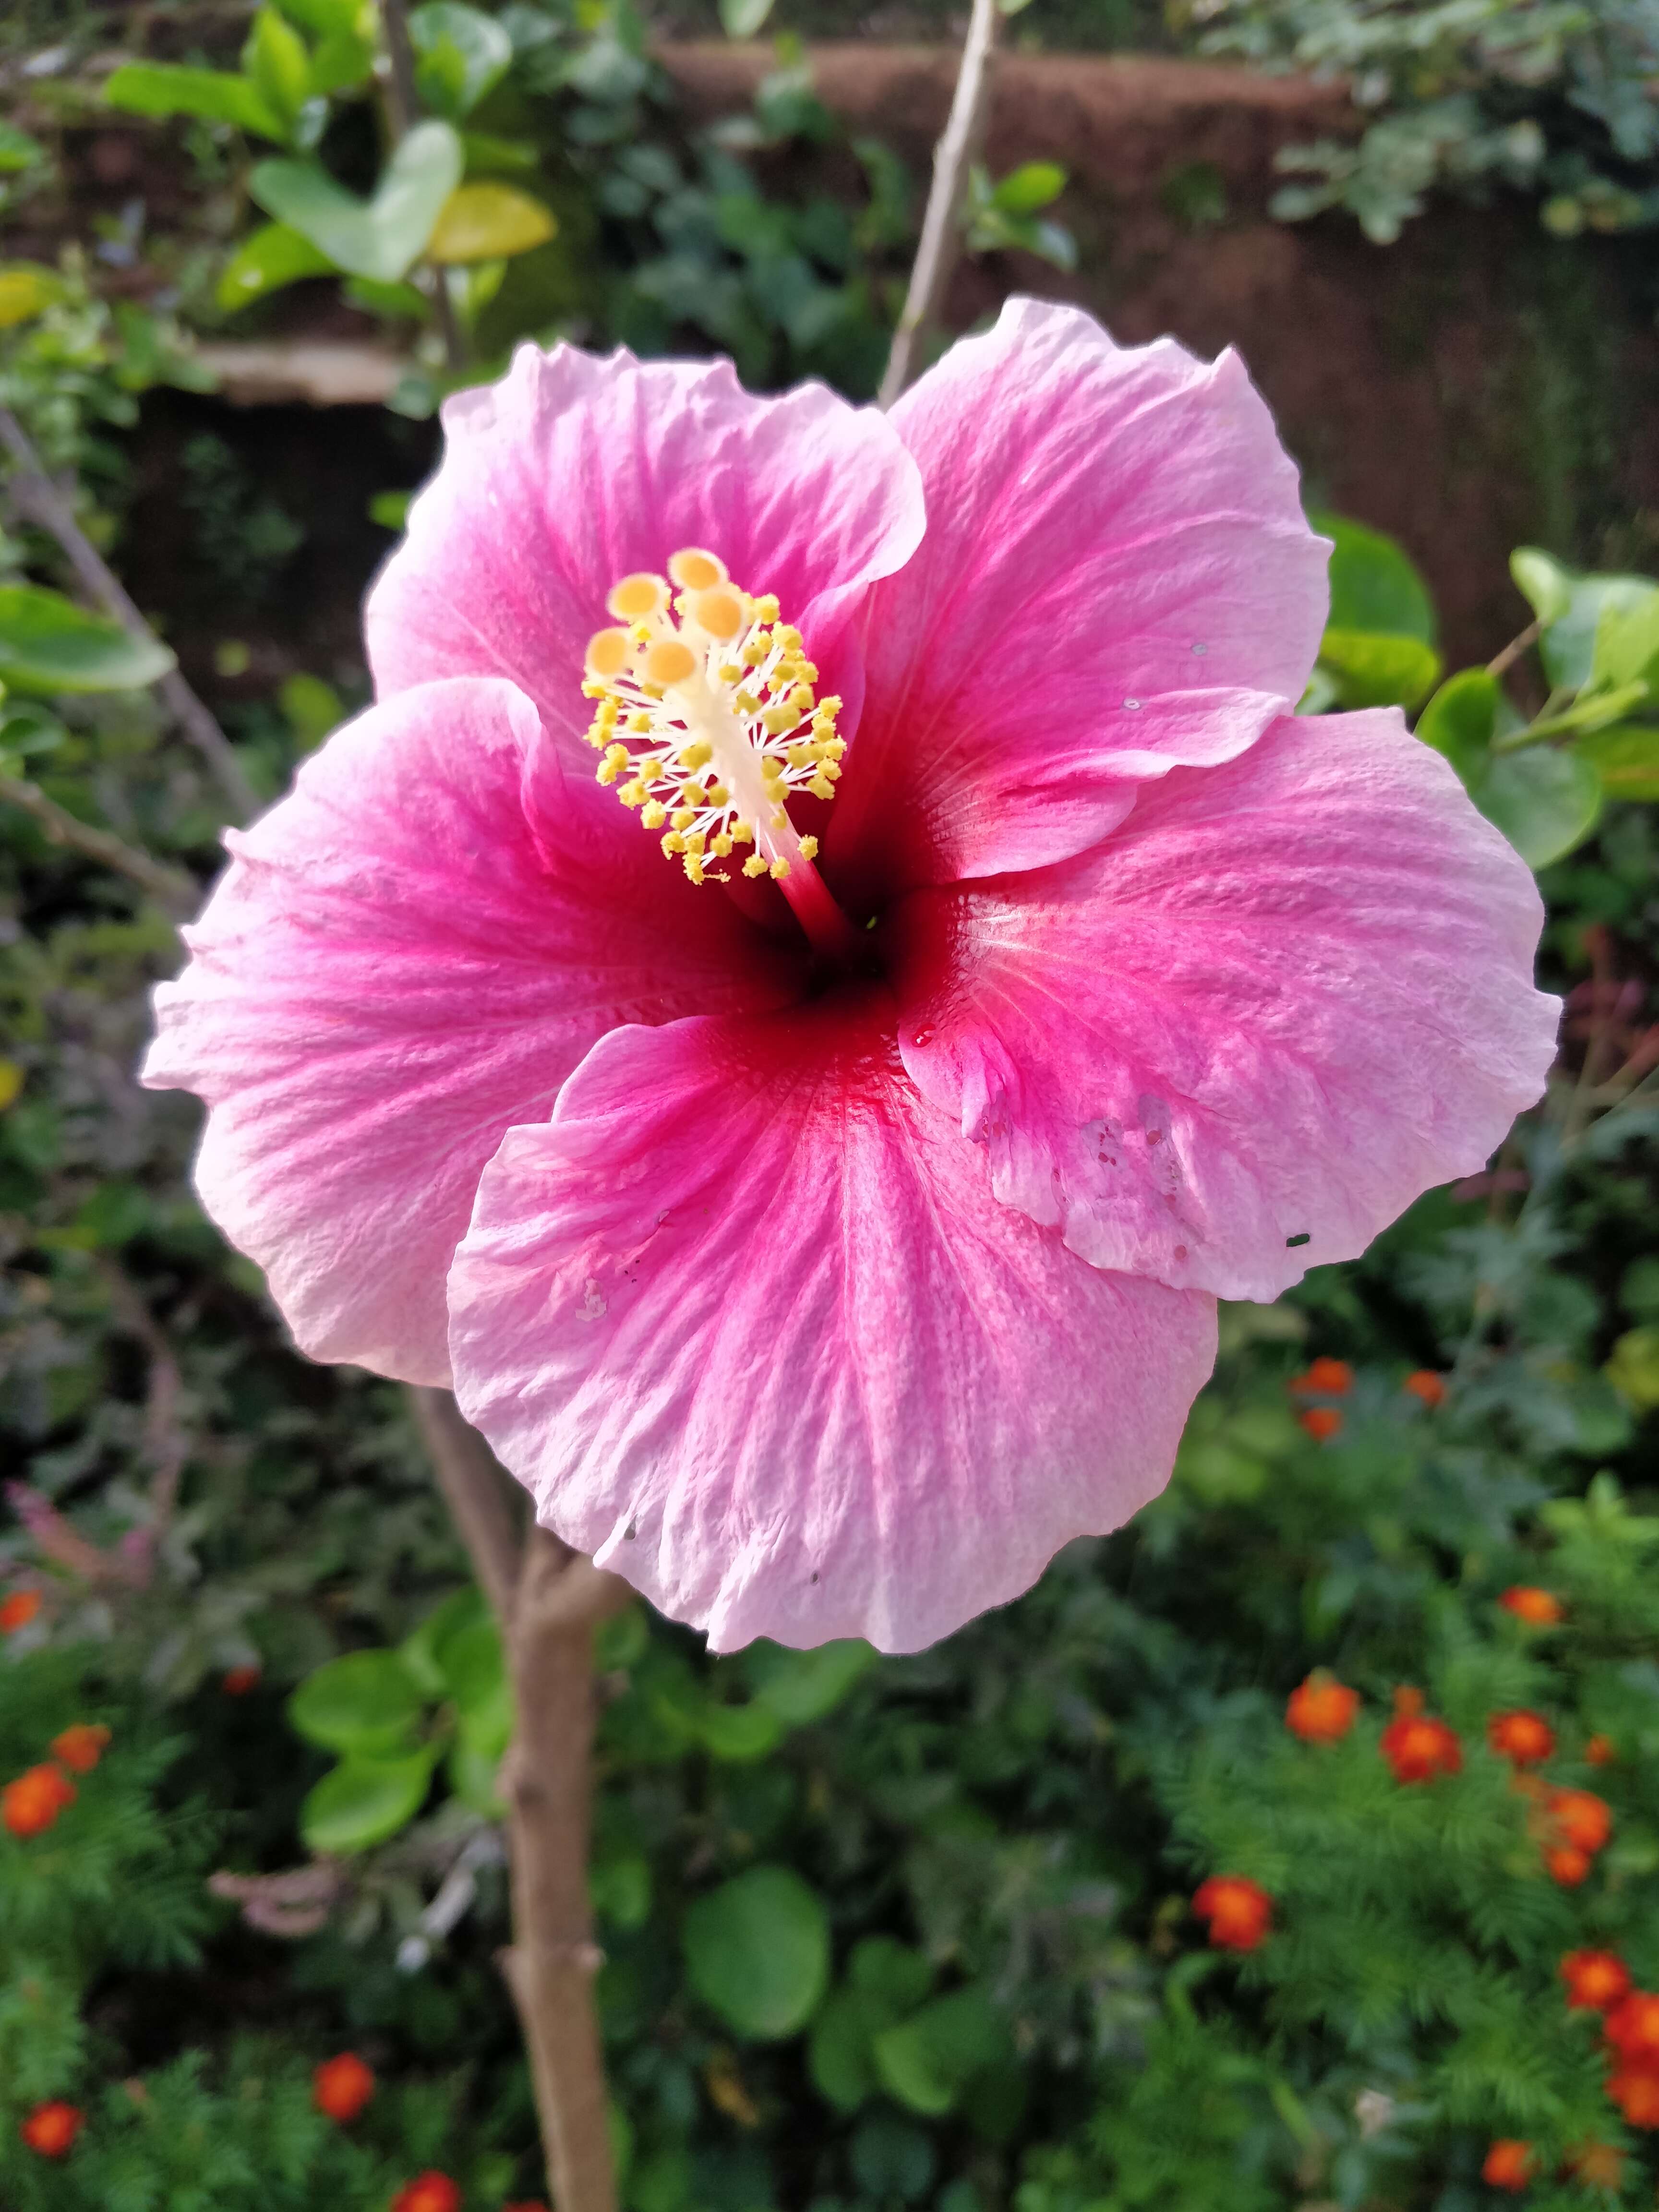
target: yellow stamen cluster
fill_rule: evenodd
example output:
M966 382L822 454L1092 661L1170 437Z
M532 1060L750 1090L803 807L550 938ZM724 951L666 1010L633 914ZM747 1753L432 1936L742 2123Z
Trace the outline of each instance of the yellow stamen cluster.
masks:
M688 548L670 558L667 578L639 573L621 579L606 598L616 626L597 631L587 647L583 691L597 706L586 739L602 756L597 774L682 862L691 882L726 879L714 863L752 847L741 864L745 876L787 876L793 859L812 860L817 841L795 832L787 809L790 794L808 792L827 801L841 776L845 743L836 732L841 700L815 695L817 670L806 657L799 630L781 621L775 596L754 597L732 583L717 555Z

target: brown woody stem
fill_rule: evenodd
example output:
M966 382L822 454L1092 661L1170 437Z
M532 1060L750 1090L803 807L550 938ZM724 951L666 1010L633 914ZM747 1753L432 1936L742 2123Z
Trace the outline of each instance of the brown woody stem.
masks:
M592 1986L603 1956L594 1942L586 1885L591 1809L591 1753L596 1716L592 1639L598 1623L630 1601L629 1588L537 1527L520 1545L507 1479L447 1391L412 1388L410 1394L443 1492L501 1626L515 1704L516 1733L503 1766L513 1899L513 1942L501 1961L524 2033L553 2197L558 2212L614 2212L616 2202L602 2051Z

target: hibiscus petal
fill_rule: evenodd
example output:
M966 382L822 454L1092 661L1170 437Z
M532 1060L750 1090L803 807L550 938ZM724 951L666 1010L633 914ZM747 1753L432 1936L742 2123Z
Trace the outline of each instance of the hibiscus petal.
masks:
M460 1407L534 1495L540 1520L726 1650L763 1634L797 1646L857 1634L888 1650L916 1650L1028 1587L1060 1544L1121 1523L1164 1484L1187 1410L1214 1356L1212 1302L1084 1267L1060 1243L991 1199L981 1158L916 1097L896 1063L890 1000L881 993L745 1023L721 1018L611 1033L565 1086L550 1126L510 1131L487 1173L451 1275L452 1347Z
M902 564L921 538L926 519L918 471L896 433L880 413L853 406L817 383L764 398L744 392L730 362L637 363L625 350L602 359L562 343L549 352L521 345L506 378L447 401L443 463L410 507L407 535L371 591L364 617L369 660L381 696L436 678L467 674L507 675L537 702L551 731L574 738L592 712L580 693L586 641L605 622L605 595L620 577L641 569L659 573L677 549L701 545L718 553L745 588L775 593L823 672L823 689L840 687L853 714L862 681L847 628L872 581Z
M470 1214L479 1173L512 1122L544 1119L562 1080L599 1035L618 1022L661 1022L690 1012L775 1005L793 994L793 969L723 896L694 890L610 796L586 780L567 791L532 703L506 681L471 678L422 687L359 716L301 768L293 793L246 832L226 836L234 860L186 939L193 957L179 978L157 990L159 1034L143 1072L149 1086L197 1091L210 1108L195 1174L204 1206L234 1243L258 1262L301 1350L420 1382L448 1380L445 1272ZM632 842L610 835L613 816Z
M1479 1168L1546 1081L1559 1006L1531 983L1542 910L1529 871L1469 802L1451 769L1388 711L1284 720L1237 761L1150 787L1121 827L1094 850L1049 872L954 892L918 894L896 918L903 975L902 1056L921 1090L988 1149L996 1192L1094 1262L1234 1297L1272 1299L1310 1267L1353 1256L1425 1188Z
M1327 546L1302 516L1296 471L1236 355L1201 364L1171 341L1121 349L1079 309L1014 299L988 334L960 343L896 404L890 417L920 463L927 500L928 532L915 557L872 594L866 650L867 702L825 847L854 896L1048 864L1085 848L1123 817L1139 781L1237 756L1301 694L1316 655L1328 605Z

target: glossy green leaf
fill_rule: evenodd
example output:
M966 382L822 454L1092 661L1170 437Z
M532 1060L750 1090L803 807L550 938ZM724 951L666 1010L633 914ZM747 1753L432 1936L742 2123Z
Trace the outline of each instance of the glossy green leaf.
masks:
M153 639L137 639L113 621L88 612L56 591L29 585L0 586L0 682L30 693L94 693L138 689L155 682L175 665L173 653Z
M983 1990L971 1987L932 2002L911 2018L876 2035L871 2050L877 2075L890 2095L919 2113L937 2118L953 2109L975 2075L1006 2056L1011 2045L1002 2018Z
M0 173L16 173L32 167L45 158L46 151L40 143L27 132L7 122L0 121Z
M502 77L512 63L513 46L507 32L495 19L456 0L428 0L409 14L409 31L416 58L416 86L423 104L435 113L455 122L471 112Z
M889 1936L871 1936L855 1944L847 1963L849 1984L887 2004L896 2017L912 2012L927 1996L934 1980L934 1969L924 1954Z
M1546 629L1559 620L1570 609L1576 579L1551 556L1538 548L1521 547L1510 554L1510 568L1514 581L1532 608L1536 621Z
M557 226L552 212L542 202L513 186L497 182L483 181L460 185L445 203L426 246L428 258L441 264L465 264L514 257L533 249L555 235Z
M1467 783L1485 761L1498 724L1503 695L1498 681L1484 667L1462 670L1444 681L1425 707L1414 727L1417 737L1447 758Z
M106 82L105 97L109 105L157 118L183 114L207 121L229 124L280 143L288 137L288 124L249 77L240 75L172 64L131 64L118 69Z
M1646 1413L1659 1408L1659 1327L1648 1324L1626 1333L1616 1340L1603 1370L1607 1379L1637 1412Z
M1315 528L1334 541L1329 568L1331 599L1328 624L1337 632L1365 632L1413 639L1431 647L1437 635L1432 602L1423 580L1404 550L1391 538L1335 515L1322 513L1310 518Z
M289 284L307 277L331 273L335 265L326 254L298 232L285 224L274 222L261 226L248 235L221 273L215 293L220 307L232 310L246 306Z
M462 158L459 138L447 123L430 119L412 130L393 154L374 195L367 202L345 191L318 162L270 160L256 165L248 186L253 198L270 215L304 235L340 270L387 283L402 277L423 250L440 213L459 179Z
M1066 190L1067 171L1054 162L1037 161L1024 164L999 181L993 189L992 203L1004 212L1016 216L1030 216L1052 204Z
M1595 768L1608 798L1630 801L1659 801L1659 726L1650 725L1618 725L1589 733L1577 740L1574 750Z
M343 289L348 300L369 313L386 319L424 322L432 315L432 302L418 287L406 281L383 283L374 279L356 276L346 278Z
M428 1699L435 1700L450 1695L449 1678L440 1655L449 1636L459 1634L490 1615L488 1602L477 1587L470 1584L453 1593L422 1621L399 1648L398 1655L410 1674Z
M1544 632L1538 646L1541 662L1552 687L1579 691L1591 680L1596 632L1603 614L1609 606L1632 608L1641 605L1655 588L1652 580L1632 574L1572 577L1570 606Z
M498 1759L512 1738L514 1707L499 1630L492 1616L447 1635L438 1654L463 1731L478 1746L493 1748Z
M311 90L309 58L305 42L275 9L267 5L258 10L241 55L243 74L251 80L269 108L285 125L285 136L290 136Z
M1597 621L1592 645L1591 684L1597 690L1613 691L1639 683L1652 690L1656 671L1659 671L1659 589L1656 586L1644 597L1613 600L1603 607Z
M778 2039L793 2034L806 2024L823 1994L830 1966L829 1918L821 1898L789 1869L763 1865L738 1876L692 1903L685 1916L683 1941L688 1974L697 1994L733 2032L757 2040Z
M489 1737L481 1737L464 1726L458 1730L447 1762L447 1773L452 1792L472 1810L489 1819L504 1819L507 1808L498 1790L497 1782L506 1745Z
M1531 867L1540 868L1566 855L1591 831L1599 816L1603 797L1600 778L1592 764L1577 752L1542 744L1510 753L1498 754L1470 786L1471 795L1482 812L1500 830Z
M598 1862L590 1869L590 1891L594 1911L614 1926L627 1932L643 1925L650 1915L653 1887L649 1863L641 1853L629 1852Z
M297 751L313 751L344 719L344 709L337 692L324 680L308 673L297 672L285 679L277 692L277 702L293 733Z
M1331 628L1326 630L1320 647L1320 665L1334 678L1340 705L1349 709L1389 705L1413 707L1431 690L1440 672L1441 661L1434 647L1410 635Z
M792 1650L763 1640L750 1647L744 1656L744 1668L755 1699L790 1728L808 1725L829 1715L875 1661L874 1649L860 1639L843 1639L804 1651Z
M371 1650L351 1653L327 1663L301 1681L289 1698L286 1710L290 1723L304 1739L326 1748L365 1755L388 1754L410 1743L427 1701L420 1684L397 1651Z
M398 1759L347 1758L324 1777L306 1796L300 1809L300 1831L304 1842L313 1851L337 1854L357 1853L388 1840L419 1814L427 1795L434 1761L432 1752L425 1750Z

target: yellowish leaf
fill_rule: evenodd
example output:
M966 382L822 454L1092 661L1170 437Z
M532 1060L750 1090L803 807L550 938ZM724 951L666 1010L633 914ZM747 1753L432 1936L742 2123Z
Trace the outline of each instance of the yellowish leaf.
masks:
M20 264L0 268L0 328L8 328L27 320L42 312L59 296L63 286L53 271L33 264Z
M452 193L441 212L426 250L428 258L439 264L464 264L507 258L525 252L554 237L557 226L553 212L539 201L512 186L484 181L461 185Z

